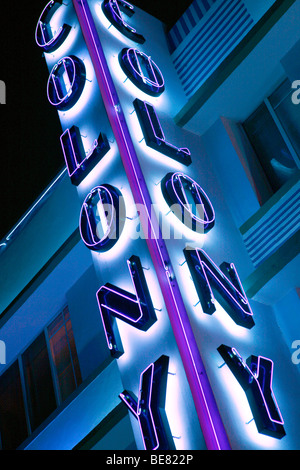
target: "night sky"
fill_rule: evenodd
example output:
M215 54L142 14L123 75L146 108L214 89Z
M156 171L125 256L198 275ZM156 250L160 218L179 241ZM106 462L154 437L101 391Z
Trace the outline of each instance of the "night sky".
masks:
M48 0L31 0L27 2L6 2L2 0L0 8L0 79L6 83L6 105L0 105L0 134L1 182L0 242L34 202L45 188L65 166L59 139L61 132L57 111L49 104L46 94L46 85L48 78L48 71L40 49L36 45L34 36L36 24L42 10L46 4ZM192 0L135 0L131 2L165 22L167 27L171 27L192 2Z

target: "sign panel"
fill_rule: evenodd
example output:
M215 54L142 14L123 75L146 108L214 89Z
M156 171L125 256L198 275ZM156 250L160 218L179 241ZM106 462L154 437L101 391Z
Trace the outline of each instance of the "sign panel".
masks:
M76 186L82 207L79 222L82 240L91 253L99 280L99 289L95 293L108 347L118 364L125 390L120 391L120 397L130 412L138 448L150 450L167 449L231 449L231 441L239 448L234 437L238 433L242 448L257 448L257 436L266 435L271 448L287 437L272 381L277 365L271 358L260 355L259 349L265 346L261 332L265 327L260 320L257 327L255 312L245 294L238 272L243 265L236 267L228 256L239 259L242 240L237 240L229 212L218 191L218 183L198 137L174 126L172 119L182 102L162 30L153 32L157 22L140 11L136 14L133 5L121 0L74 0L68 5L51 2L45 7L37 26L37 43L44 51L50 74L47 89L50 104L57 108L63 129L60 139L71 182ZM236 395L228 393L233 404L229 406L219 360L222 356L235 381L243 388L256 426L249 438L237 410L229 416L226 410L235 406ZM54 36L50 35L49 22L54 21L56 8L61 9L60 26ZM251 361L246 363L235 348L250 349ZM177 228L176 235L166 237L161 224ZM74 37L66 52L63 47L70 37ZM267 349L273 353L271 337ZM226 245L226 259L224 263L223 249ZM261 447L267 443L260 439Z

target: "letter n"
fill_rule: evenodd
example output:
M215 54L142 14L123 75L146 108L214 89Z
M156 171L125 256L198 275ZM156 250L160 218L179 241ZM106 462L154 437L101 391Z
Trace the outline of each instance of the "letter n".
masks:
M115 318L118 318L136 328L140 330L146 331L154 324L157 319L148 288L141 263L140 258L134 255L127 261L135 293L133 294L126 291L109 283L106 284L99 289L96 295L107 341L107 343L113 357L119 357L124 353L120 337L116 326Z
M234 265L226 262L222 263L219 269L215 264L202 249L195 249L188 247L184 249L184 254L204 313L212 314L216 311L215 302L215 298L228 313L235 323L246 328L251 329L254 325L253 314Z

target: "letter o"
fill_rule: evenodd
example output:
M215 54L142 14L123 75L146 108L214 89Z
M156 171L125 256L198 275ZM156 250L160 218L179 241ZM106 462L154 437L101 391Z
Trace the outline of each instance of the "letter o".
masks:
M139 89L152 96L159 96L165 89L163 76L159 68L149 56L135 48L123 48L119 55L119 61L122 69L126 75ZM147 75L144 75L146 71Z
M125 217L125 206L121 192L116 188L108 184L103 184L92 189L85 199L82 205L79 222L79 226L81 237L86 246L92 250L105 252L112 248L118 240L124 225Z
M50 73L47 85L47 94L49 102L59 110L65 111L71 108L78 100L84 88L86 77L86 70L83 61L75 56L70 56L64 57L55 64Z
M174 173L168 173L163 179L161 183L161 187L164 198L174 214L176 215L178 219L194 231L201 233L206 233L213 228L215 220L215 215L213 207L208 197L202 188L192 178L185 174L180 172L176 172ZM202 210L197 210L197 208Z

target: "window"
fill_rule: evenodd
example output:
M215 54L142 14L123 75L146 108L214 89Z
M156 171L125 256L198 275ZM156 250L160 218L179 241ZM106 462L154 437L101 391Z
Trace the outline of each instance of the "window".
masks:
M1 444L1 448L9 450L14 449L28 436L25 411L23 400L21 381L18 363L16 360L1 376L0 381L0 422Z
M45 336L43 332L31 345L22 356L28 406L31 426L32 431L38 427L44 420L56 407L56 402L54 389L52 380L50 364Z
M299 171L300 165L300 107L292 103L292 89L290 80L286 79L255 111L243 124L244 129L266 176L273 193L279 189L294 175Z
M68 306L51 323L30 345L22 354L0 377L0 421L1 445L2 449L16 449L26 438L32 432L74 391L82 381Z
M70 315L67 306L62 313L51 323L48 329L49 340L52 358L55 368L57 382L61 401L65 400L77 387L81 382L81 377L74 339L72 327L70 319Z

